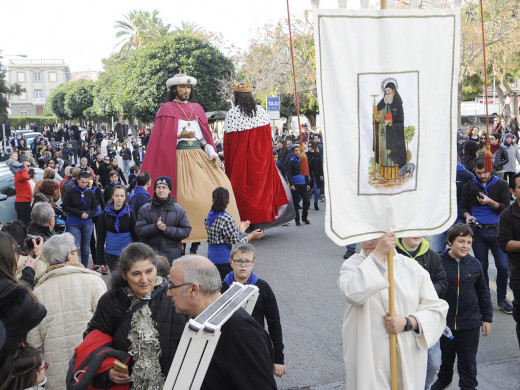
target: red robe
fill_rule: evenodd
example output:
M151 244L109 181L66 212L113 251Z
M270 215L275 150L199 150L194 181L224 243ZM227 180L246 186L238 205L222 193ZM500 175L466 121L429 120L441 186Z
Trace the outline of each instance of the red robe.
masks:
M171 195L177 200L177 165L176 160L178 121L179 119L187 120L186 116L176 103L171 102L162 104L157 114L141 169L141 170L149 173L153 183L156 177L166 176L172 179L172 190ZM206 115L202 107L196 103L191 103L193 110L193 120L197 115L199 125L206 142L210 144L216 150ZM154 190L153 184L149 189L150 196L153 196ZM180 103L185 110L189 107L187 104ZM187 114L191 113L191 109Z
M237 131L226 131L224 135L224 147L225 170L231 182L240 215L243 220L249 220L251 224L268 223L275 221L279 208L289 202L273 158L271 128L269 123L261 126L247 130Z

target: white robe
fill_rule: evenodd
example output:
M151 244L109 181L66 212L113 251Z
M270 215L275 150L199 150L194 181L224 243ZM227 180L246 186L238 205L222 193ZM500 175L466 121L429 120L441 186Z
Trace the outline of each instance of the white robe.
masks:
M367 256L362 252L347 259L341 267L338 285L347 302L347 307L343 323L343 340L344 360L346 367L346 390L382 390L391 388L389 335L386 330L383 316L389 311L388 300L388 287L386 266L379 262L374 255ZM448 304L443 300L439 299L428 274L416 261L394 252L394 268L395 302L396 314L404 317L412 315L418 320L420 333L408 331L397 334L398 388L404 390L424 389L427 361L427 349L435 344L442 334L445 327Z

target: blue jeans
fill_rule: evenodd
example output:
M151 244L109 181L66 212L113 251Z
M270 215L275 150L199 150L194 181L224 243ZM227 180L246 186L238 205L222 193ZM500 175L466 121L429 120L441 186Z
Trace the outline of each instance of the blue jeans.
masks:
M87 269L88 265L90 244L93 227L92 220L84 224L72 224L66 226L66 230L74 236L76 246L81 249L81 262Z
M500 248L497 241L497 229L478 229L478 228L474 230L473 249L475 257L479 260L482 265L486 282L489 290L489 285L488 266L489 268L488 253L490 249L494 258L497 273L496 283L497 285L497 302L503 301L506 297L508 274L508 261L507 256Z
M441 355L440 340L430 348L428 350L427 370L425 386L425 390L428 390L436 378L441 364Z
M312 172L311 175L311 179L313 184L314 198L314 203L318 203L320 196L320 185L319 180L318 182L319 177L317 178ZM309 190L309 204L310 202L311 196L311 192Z

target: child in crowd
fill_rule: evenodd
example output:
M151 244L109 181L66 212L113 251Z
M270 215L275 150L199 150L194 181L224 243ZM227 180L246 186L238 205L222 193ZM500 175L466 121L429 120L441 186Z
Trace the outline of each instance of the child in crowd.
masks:
M256 285L259 289L259 295L251 316L263 327L265 326L264 318L267 321L268 331L274 350L274 374L281 378L286 372L286 368L284 364L283 343L282 332L279 312L275 295L268 283L260 278L252 272L256 261L256 252L253 246L248 243L238 243L232 247L229 261L233 271L226 275L223 283L221 292L224 293L234 281L244 284L251 284Z
M447 232L447 241L450 248L445 250L441 255L443 266L448 279L448 289L444 297L449 305L449 309L446 321L453 334L453 340L442 336L440 341L442 356L442 361L437 380L432 386L431 390L440 390L448 388L452 384L454 362L457 355L457 366L459 377L459 386L463 389L476 389L478 385L476 358L481 328L484 337L490 334L493 311L488 288L480 262L468 253L472 248L473 232L470 227L461 223L453 226Z

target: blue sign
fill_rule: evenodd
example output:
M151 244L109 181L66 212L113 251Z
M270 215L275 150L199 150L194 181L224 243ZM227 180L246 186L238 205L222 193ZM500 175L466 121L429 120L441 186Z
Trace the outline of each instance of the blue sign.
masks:
M266 99L266 103L267 111L280 111L280 97L267 97Z

